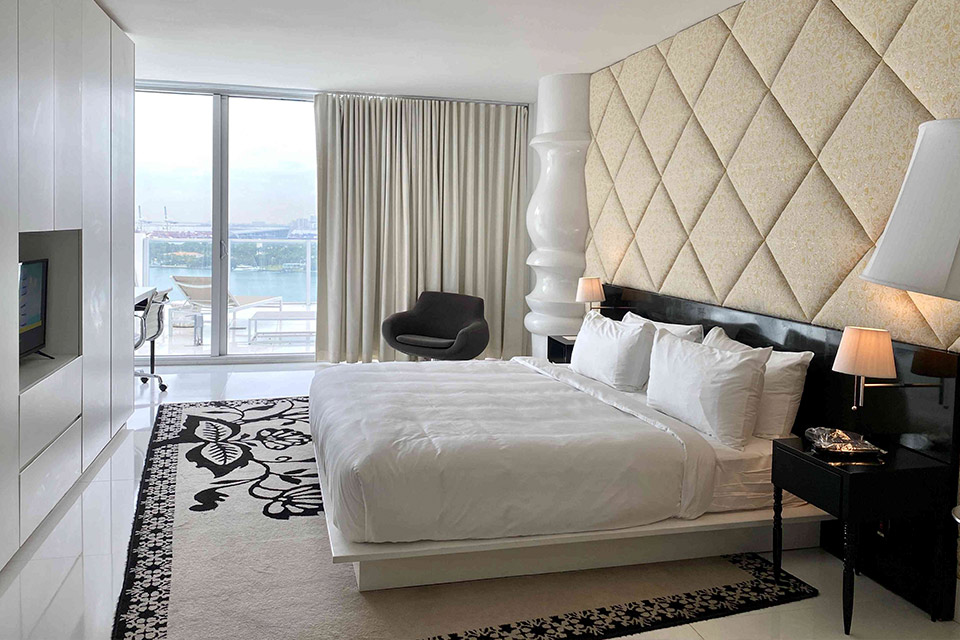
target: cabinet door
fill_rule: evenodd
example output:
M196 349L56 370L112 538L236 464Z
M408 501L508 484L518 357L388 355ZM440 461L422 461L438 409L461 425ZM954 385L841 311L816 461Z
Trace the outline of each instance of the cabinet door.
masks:
M133 277L134 255L133 243L134 239L134 44L114 23L111 27L111 121L112 161L111 183L112 327L112 430L115 434L133 413L134 326L133 305L134 283Z
M79 229L82 225L81 140L82 10L82 0L55 0L55 17L54 30L55 36L54 59L55 81L54 172L54 228L59 229Z
M82 111L82 203L83 223L82 246L82 321L83 385L82 457L84 470L109 441L111 433L111 278L110 218L111 168L111 44L111 21L93 0L83 0L82 11L83 34Z
M19 0L19 191L20 231L53 230L54 223L54 0Z
M18 0L0 0L0 290L13 293L18 287L18 68ZM7 303L0 305L0 567L6 563L19 546L18 429L19 360L18 355L18 305Z

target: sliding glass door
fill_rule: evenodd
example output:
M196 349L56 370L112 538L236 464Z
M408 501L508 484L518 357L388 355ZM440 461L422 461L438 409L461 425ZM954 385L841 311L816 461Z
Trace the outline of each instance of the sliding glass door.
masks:
M315 140L312 101L240 96L214 91L207 94L139 91L137 95L137 283L171 291L164 334L156 343L159 356L230 356L280 359L313 355L315 335L317 240Z
M167 308L165 330L156 341L157 354L162 355L210 355L212 342L210 338L211 327L213 259L213 151L211 143L213 135L213 95L136 92L135 162L136 208L135 245L135 280L137 285L156 287L158 291L169 291L171 302Z
M228 348L231 353L314 353L317 284L316 279L317 200L316 195L316 160L312 103L284 100L232 97L229 101L229 203Z

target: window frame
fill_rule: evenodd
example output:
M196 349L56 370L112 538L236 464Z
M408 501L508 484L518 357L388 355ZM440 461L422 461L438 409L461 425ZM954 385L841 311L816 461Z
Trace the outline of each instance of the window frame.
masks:
M208 95L213 97L212 124L212 207L211 211L213 256L220 258L212 260L211 295L216 302L213 306L211 316L210 352L202 355L157 355L157 363L163 365L257 364L311 362L316 360L315 353L295 353L229 354L228 349L229 335L226 329L229 268L224 268L228 263L229 231L229 99L233 97L271 99L313 103L317 92L313 91L212 84L151 81L136 81L135 91L141 92ZM136 365L143 365L149 362L149 355L136 355Z

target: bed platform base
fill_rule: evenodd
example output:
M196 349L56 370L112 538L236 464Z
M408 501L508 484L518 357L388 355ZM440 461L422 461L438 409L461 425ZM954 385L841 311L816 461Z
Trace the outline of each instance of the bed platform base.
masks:
M746 552L765 552L772 548L772 509L703 515L695 520L671 519L648 525L619 530L464 541L426 541L406 543L352 543L328 520L328 529L334 563L353 563L359 590L364 591L392 588L659 562ZM819 522L832 517L809 504L783 509L783 549L814 547L819 546Z

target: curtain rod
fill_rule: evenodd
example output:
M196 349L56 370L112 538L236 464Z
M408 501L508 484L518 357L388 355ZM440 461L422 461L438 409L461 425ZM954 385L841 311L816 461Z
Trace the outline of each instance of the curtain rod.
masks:
M339 96L352 96L382 98L394 98L424 100L457 102L499 105L510 106L529 106L530 102L504 101L481 99L456 98L437 96L410 95L404 94L383 94L349 91L320 91L319 94Z
M488 104L511 106L529 106L530 103L518 102L429 96L338 91L324 91L301 89L286 89L254 86L148 80L137 80L135 89L145 91L180 93L217 94L240 97L248 97L312 101L317 94L323 94L339 96L356 96L380 98L396 98Z
M301 89L287 89L238 85L148 80L137 80L135 86L136 90L178 93L215 94L242 97L253 97L309 101L313 101L316 91Z

